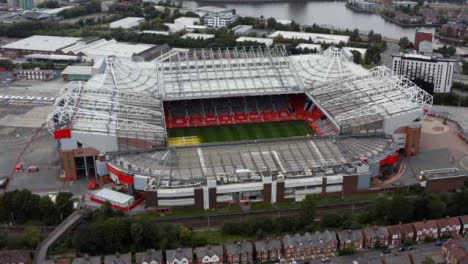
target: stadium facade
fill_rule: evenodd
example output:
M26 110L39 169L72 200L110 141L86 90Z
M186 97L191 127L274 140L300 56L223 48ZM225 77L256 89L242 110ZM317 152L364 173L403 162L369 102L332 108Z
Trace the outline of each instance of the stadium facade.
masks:
M342 50L332 47L321 53L289 56L283 48L263 48L193 50L185 53L169 52L156 63L122 61L112 56L107 59L104 73L96 75L86 83L76 82L64 88L49 119L49 128L58 141L64 180L74 180L83 175L88 177L109 175L114 182L127 185L130 193L144 193L147 207L165 208L178 207L212 208L225 204L247 201L276 202L286 200L300 201L308 194L326 195L332 193L350 194L370 188L371 178L380 174L383 165L395 163L395 152L400 150L411 156L418 153L421 122L432 105L432 96L404 77L396 75L383 66L368 70L352 62ZM298 138L275 139L182 146L169 146L166 129L172 128L303 120L313 128L317 135Z

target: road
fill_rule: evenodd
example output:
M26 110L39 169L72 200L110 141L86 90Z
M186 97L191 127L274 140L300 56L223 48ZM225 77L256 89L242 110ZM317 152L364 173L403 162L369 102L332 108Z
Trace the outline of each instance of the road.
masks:
M398 54L399 50L399 45L396 43L391 42L387 42L387 48L381 55L381 63L382 65L387 67L390 69L392 69L392 54Z
M58 239L66 232L78 223L79 223L82 218L86 215L87 211L85 210L77 210L69 216L48 235L38 246L35 253L33 264L41 264L45 263L46 258L49 247L55 243L57 239Z
M415 245L414 247L415 249L410 251L398 252L398 249L393 249L391 254L382 254L380 250L371 250L362 252L349 256L339 256L331 259L329 263L336 264L352 264L355 260L360 264L369 264L382 263L381 259L384 255L387 258L400 257L404 258L410 253L415 256L417 255L423 257L433 255L440 255L441 246L437 246L433 243L427 243L425 244ZM320 259L317 259L310 262L311 264L315 264L322 263ZM409 264L409 258L407 262ZM405 262L400 263L404 264Z

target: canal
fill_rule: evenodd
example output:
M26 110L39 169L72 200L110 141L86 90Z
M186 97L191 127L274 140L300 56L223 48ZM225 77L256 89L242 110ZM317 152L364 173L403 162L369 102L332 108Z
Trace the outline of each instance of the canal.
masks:
M189 8L193 8L198 6L211 5L236 9L237 13L242 16L249 16L258 17L263 16L266 18L272 17L279 19L293 20L297 23L311 25L315 23L322 25L331 25L335 27L352 29L356 28L367 31L374 30L374 32L379 33L386 37L396 39L403 37L407 37L413 41L416 28L404 28L390 22L388 22L378 15L373 14L356 12L347 8L344 1L317 1L295 2L271 2L249 3L235 3L209 2L205 3L201 1L183 1L183 7ZM429 30L433 32L434 28L424 28L425 31Z

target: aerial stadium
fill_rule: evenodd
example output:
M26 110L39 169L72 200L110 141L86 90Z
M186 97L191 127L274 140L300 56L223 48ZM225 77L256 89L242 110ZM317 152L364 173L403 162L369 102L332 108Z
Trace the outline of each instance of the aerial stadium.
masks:
M398 153L413 155L418 154L421 123L432 104L432 96L404 77L396 75L383 66L367 70L354 63L341 49L332 47L319 54L289 55L284 48L251 47L245 48L191 50L187 52L176 51L163 54L157 62L133 62L108 56L104 73L95 75L87 83L73 82L64 88L48 121L48 127L58 141L64 180L75 180L81 177L109 177L114 182L128 187L128 194L144 194L146 206L157 208L190 207L207 209L228 204L246 202L277 202L287 200L301 201L308 194L352 194L371 187L371 179L380 174L383 165L396 163Z

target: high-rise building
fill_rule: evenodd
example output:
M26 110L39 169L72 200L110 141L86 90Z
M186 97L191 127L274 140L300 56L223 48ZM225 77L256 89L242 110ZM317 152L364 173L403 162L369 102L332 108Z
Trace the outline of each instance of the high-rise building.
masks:
M456 62L455 60L435 57L426 56L418 54L398 54L396 55L392 55L393 61L392 69L395 74L403 75L404 76L411 80L423 89L431 94L436 93L447 93L451 91L454 67Z

